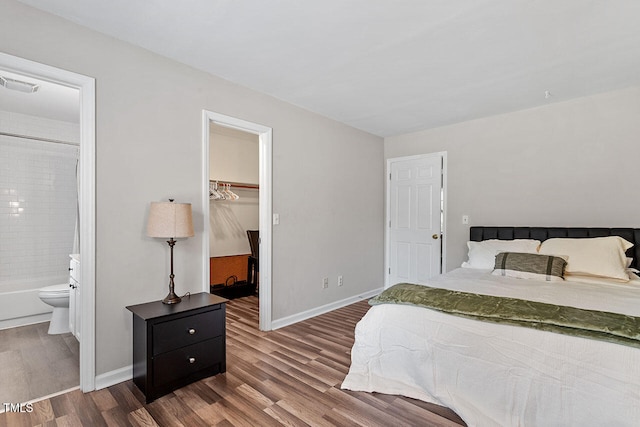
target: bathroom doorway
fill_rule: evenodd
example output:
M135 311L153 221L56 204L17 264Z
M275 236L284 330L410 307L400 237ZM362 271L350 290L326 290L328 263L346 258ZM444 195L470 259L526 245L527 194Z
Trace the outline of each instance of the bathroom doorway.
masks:
M95 389L95 338L94 334L95 256L95 119L95 82L91 78L6 54L0 52L0 80L2 95L0 99L0 137L4 148L3 160L8 161L9 152L25 166L22 170L12 163L12 173L2 180L1 191L9 210L2 227L10 229L23 244L19 249L26 260L23 265L5 253L2 262L12 262L12 269L3 268L3 272L12 271L0 277L0 293L4 290L20 300L11 305L15 312L1 323L5 337L15 337L15 347L11 348L11 338L2 341L0 355L15 359L20 350L30 356L22 358L23 366L11 376L22 395L1 397L11 404L44 397L32 393L56 394L69 388L66 381L50 381L38 375L48 372L64 373L73 357L64 358L76 346L74 383L84 391ZM82 292L77 301L78 322L82 324L82 333L48 334L48 327L41 327L51 316L39 289L56 283L55 293L70 285L70 256L73 252L82 262L81 272L75 276L82 285ZM47 207L41 200L48 197L54 207ZM48 381L45 387L26 387L26 383L43 386ZM68 101L60 103L65 93ZM3 374L3 384L10 377ZM31 171L40 173L36 178ZM78 344L75 336L82 337ZM3 358L3 368L8 368Z
M233 192L235 188L244 195L250 204L252 199L258 202L259 258L255 273L259 272L258 290L259 296L259 318L260 330L271 330L271 234L272 230L271 177L271 158L272 130L268 127L208 111L203 111L203 200L205 224L205 233L203 253L204 279L203 290L209 293L211 273L210 269L212 249L209 236L213 230L223 230L218 223L214 229L210 223L211 213L210 205L217 202L211 200L210 185L230 183ZM245 174L239 175L243 181L237 182L225 177L225 172L218 177L212 167L219 160L215 156L225 154L217 152L211 153L212 139L216 133L224 138L234 139L250 150L252 137L257 145L257 169L255 177ZM244 209L228 207L216 205L218 220L226 220L226 224L237 230L231 233L237 237L225 239L231 252L238 252L238 246L249 242L242 237L243 220L248 224L255 223L255 218L250 218L252 209ZM243 217L242 221L237 219Z

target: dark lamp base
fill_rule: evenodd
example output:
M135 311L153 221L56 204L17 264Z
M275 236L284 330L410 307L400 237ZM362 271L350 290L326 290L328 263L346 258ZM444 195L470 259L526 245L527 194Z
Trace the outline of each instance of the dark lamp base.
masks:
M182 299L178 296L172 291L162 300L162 303L167 304L176 304L180 302L181 300Z

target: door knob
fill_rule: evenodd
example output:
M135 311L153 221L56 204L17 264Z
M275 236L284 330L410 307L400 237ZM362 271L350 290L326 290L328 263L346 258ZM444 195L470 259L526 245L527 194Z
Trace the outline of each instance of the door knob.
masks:
M439 234L433 234L432 237L433 239L437 240L439 236L437 235Z

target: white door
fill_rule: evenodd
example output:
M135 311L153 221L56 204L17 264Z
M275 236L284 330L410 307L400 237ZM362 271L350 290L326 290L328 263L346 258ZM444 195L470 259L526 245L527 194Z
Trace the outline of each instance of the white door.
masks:
M389 159L387 163L388 182L387 193L387 241L386 245L387 273L386 287L403 282L423 284L431 277L441 273L442 232L443 186L443 153L436 154Z

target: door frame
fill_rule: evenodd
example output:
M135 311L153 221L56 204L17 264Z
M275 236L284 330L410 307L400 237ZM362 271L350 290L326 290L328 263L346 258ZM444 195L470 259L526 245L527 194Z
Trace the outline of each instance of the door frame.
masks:
M442 232L441 239L441 256L440 271L441 275L445 271L446 261L447 236L446 227L447 196L447 151L399 157L388 158L386 162L385 179L385 249L384 278L384 289L390 286L389 279L390 257L391 253L390 242L390 230L391 202L390 185L391 181L390 176L392 163L437 157L441 159L442 176L441 183L442 187L441 200L442 205L441 222L441 228Z
M234 129L257 135L259 139L259 212L260 247L259 268L260 273L259 288L259 329L263 331L271 331L272 325L272 229L272 128L244 120L209 111L203 109L203 139L203 160L202 167L204 232L203 245L203 292L209 292L209 273L210 258L209 247L210 229L209 225L210 211L209 187L210 171L210 127L212 123L220 126Z
M96 212L95 135L95 79L90 77L0 52L0 67L9 71L74 88L79 90L80 100L80 175L79 197L80 245L81 268L80 283L82 287L81 298L81 327L82 333L79 345L79 365L80 387L83 392L95 390L95 305L96 282L95 261L96 228L95 223Z

